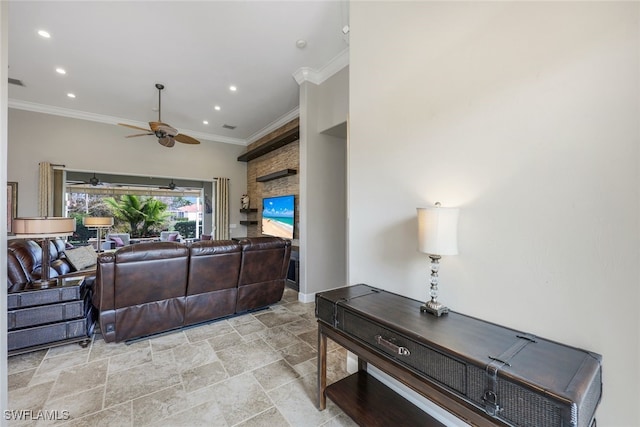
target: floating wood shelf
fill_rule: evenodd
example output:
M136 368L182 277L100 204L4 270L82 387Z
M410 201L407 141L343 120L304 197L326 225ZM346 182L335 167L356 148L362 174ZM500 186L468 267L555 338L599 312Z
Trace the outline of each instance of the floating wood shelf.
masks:
M257 225L259 221L253 220L248 221L242 220L240 221L239 221L241 225L249 226L252 225Z
M259 157L293 142L299 140L299 128L297 127L280 135L274 139L251 150L239 156L236 160L246 162Z
M275 172L262 176L256 178L257 183L258 182L264 182L297 174L297 170L291 169L286 169Z
M246 214L250 213L254 213L258 211L258 209L256 208L250 208L246 209L240 209L240 213L244 213Z

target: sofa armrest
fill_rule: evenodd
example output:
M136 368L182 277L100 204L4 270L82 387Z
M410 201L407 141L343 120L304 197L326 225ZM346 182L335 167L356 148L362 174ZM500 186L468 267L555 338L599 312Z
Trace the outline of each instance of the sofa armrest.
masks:
M94 286L94 290L92 298L92 302L95 307L101 311L114 309L115 303L114 293L115 281L115 257L114 253L103 253L98 256L98 261L95 272L96 277Z

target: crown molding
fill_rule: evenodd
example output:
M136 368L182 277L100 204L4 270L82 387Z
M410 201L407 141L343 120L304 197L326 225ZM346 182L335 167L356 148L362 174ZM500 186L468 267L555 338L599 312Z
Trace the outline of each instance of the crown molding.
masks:
M293 77L299 85L306 81L319 85L332 76L344 68L349 65L349 48L346 48L319 70L315 70L309 67L301 67L293 73Z
M139 122L110 116L92 113L35 103L13 99L8 99L8 107L10 108L71 118L96 122L100 123L117 125L119 122L141 127L148 127L148 123ZM247 140L200 132L183 129L178 130L193 137L210 141L246 146L248 145Z
M247 138L248 145L256 141L266 135L276 130L299 116L299 107L296 108L287 113Z

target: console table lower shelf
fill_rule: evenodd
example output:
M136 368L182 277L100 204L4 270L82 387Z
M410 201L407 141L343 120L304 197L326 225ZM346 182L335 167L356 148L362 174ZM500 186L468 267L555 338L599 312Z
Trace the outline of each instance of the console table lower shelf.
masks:
M399 426L406 425L428 427L446 427L444 425L387 387L364 370L359 370L358 372L328 386L325 390L326 395L350 417L360 425L374 427Z

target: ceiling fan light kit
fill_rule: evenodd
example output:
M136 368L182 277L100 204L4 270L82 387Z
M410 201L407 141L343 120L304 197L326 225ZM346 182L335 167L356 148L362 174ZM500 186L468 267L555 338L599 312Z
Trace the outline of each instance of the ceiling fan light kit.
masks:
M119 125L138 130L144 131L145 133L131 135L125 136L128 138L153 135L158 139L158 143L163 146L169 148L174 146L176 141L186 144L200 144L200 141L190 136L184 134L180 134L179 131L168 124L161 122L161 92L164 88L164 85L158 83L154 85L158 90L158 122L149 122L150 129L147 129L132 125L121 123Z

